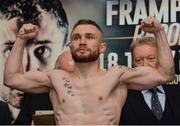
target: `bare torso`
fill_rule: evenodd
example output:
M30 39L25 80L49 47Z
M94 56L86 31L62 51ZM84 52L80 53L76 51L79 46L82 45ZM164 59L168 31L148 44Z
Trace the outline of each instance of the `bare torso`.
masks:
M71 74L58 70L56 70L50 73L49 76L54 88L50 92L50 97L53 107L56 124L82 124L118 124L120 117L121 110L126 98L127 92L127 88L123 85L118 85L118 81L119 77L116 70L111 69L107 72L101 72L97 74L97 75L87 79L79 79Z

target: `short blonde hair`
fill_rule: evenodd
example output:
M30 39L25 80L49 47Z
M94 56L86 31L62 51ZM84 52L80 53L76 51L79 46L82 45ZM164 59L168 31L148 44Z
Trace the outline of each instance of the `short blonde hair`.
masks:
M153 37L142 37L138 38L134 41L131 43L130 47L132 55L133 55L134 51L134 48L141 45L148 45L153 47L157 47L155 48L159 47L157 45L156 39Z
M157 49L158 49L158 47L156 39L153 37L142 37L138 38L131 43L130 47L133 64L133 68L135 66L134 63L134 51L135 47L137 47L141 45L148 45Z

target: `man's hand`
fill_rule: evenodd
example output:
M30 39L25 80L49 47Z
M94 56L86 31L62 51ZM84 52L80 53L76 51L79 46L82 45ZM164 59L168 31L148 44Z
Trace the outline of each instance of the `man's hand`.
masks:
M12 89L9 96L8 101L8 103L17 108L20 108L21 107L21 103L24 95L24 92L14 89Z
M36 25L34 25L30 23L29 24L25 24L21 27L19 31L18 36L19 37L22 39L30 39L36 36L39 30L38 26Z
M143 31L146 32L153 33L162 29L163 29L163 27L160 23L155 17L151 16L147 17L141 21L141 26L140 26Z

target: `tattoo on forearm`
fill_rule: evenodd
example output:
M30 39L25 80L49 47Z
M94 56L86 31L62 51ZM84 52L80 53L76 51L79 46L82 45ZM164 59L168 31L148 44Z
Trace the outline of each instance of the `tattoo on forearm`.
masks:
M64 77L62 79L64 82L64 86L68 95L72 96L76 96L75 95L72 89L72 85L70 85L70 81L68 80Z
M137 70L137 68L131 68L127 67L126 69L129 71L132 71L133 72Z
M174 78L175 72L175 66L173 65L170 69L170 75L173 79Z
M176 66L173 65L170 69L170 73L169 74L170 78L172 78L173 80L175 72L175 68L174 67ZM162 80L158 80L158 84L161 84L165 82Z

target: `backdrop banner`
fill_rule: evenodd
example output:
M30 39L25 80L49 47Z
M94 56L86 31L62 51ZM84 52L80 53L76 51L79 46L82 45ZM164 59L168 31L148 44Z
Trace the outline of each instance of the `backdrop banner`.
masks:
M132 63L130 49L130 45L134 38L142 36L150 36L150 34L147 34L142 31L139 26L139 22L144 18L148 16L155 16L163 25L165 29L170 46L172 50L173 57L174 57L176 73L175 78L170 84L179 84L180 80L180 47L179 49L180 43L180 0L93 0L89 1L81 0L61 0L67 13L70 25L70 30L75 22L80 19L90 19L94 20L102 27L104 34L104 41L107 42L108 46L107 50L103 56L102 54L101 66L104 68L109 68L117 64L121 65L125 65L131 67Z
M53 69L57 58L63 49L62 45L70 43L69 35L74 24L80 19L90 19L96 21L101 27L104 33L104 40L108 45L106 52L100 56L100 64L101 68L108 69L115 65L124 65L132 68L132 59L130 51L130 45L132 41L141 36L152 36L152 34L144 33L140 28L140 21L148 16L154 16L161 22L164 27L174 59L175 65L175 77L173 81L167 84L176 85L180 84L180 0L59 0L0 0L0 70L0 99L9 103L19 110L21 99L16 91L14 96L12 90L3 85L3 77L4 65L14 43L17 33L12 33L19 30L13 29L14 27L13 20L17 19L16 16L22 16L29 21L33 15L35 17L40 12L45 12L46 17L46 23L44 24L39 23L39 25L47 26L41 37L42 39L46 38L46 41L42 41L38 44L29 44L24 51L23 61L23 65L26 70L37 69L43 71ZM58 29L63 26L62 22L66 20L66 15L68 22L67 38L65 42L60 41L60 45L56 45L55 41L63 40L59 33L62 32ZM24 21L19 19L17 23L17 28ZM57 23L56 19L50 14L54 14L56 18L60 15L61 16ZM11 110L16 113L14 117L15 119L18 115L18 110ZM35 105L39 100L32 101ZM36 17L38 18L45 19L41 14L42 17ZM37 23L35 18L32 22ZM21 11L24 9L29 11ZM8 25L10 21L12 25ZM56 25L60 22L60 26ZM32 6L32 9L27 8ZM10 32L10 29L15 30ZM47 17L49 13L51 16Z

